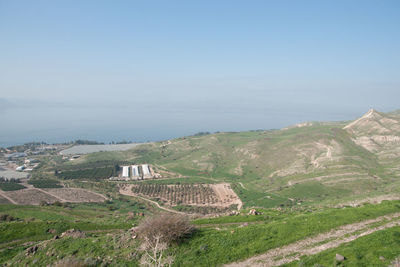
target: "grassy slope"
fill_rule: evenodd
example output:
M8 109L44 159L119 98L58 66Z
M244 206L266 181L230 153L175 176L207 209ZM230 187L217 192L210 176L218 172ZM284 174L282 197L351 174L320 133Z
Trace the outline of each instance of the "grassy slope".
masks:
M152 183L212 183L220 181L230 182L247 207L253 206L272 207L280 205L293 206L282 211L264 209L262 216L233 216L198 220L193 222L201 227L191 239L171 248L176 254L176 266L204 266L217 265L243 259L343 225L400 211L400 201L385 202L379 205L368 205L358 208L312 210L302 206L337 203L357 198L398 192L400 181L386 170L388 166L397 166L395 161L382 162L376 155L353 143L349 134L341 128L345 124L315 124L311 126L277 131L264 131L233 133L222 133L203 136L179 138L166 142L143 145L129 151L96 153L87 155L74 162L63 163L59 158L50 159L44 165L50 174L55 165L71 168L104 162L150 163L189 177L147 182ZM0 223L2 238L0 242L0 263L10 259L13 263L33 265L35 259L46 264L54 263L57 258L47 257L48 253L56 252L61 257L109 257L109 263L114 266L135 265L138 258L130 254L135 249L135 244L125 248L122 234L107 235L100 233L90 233L86 239L70 239L54 240L32 257L24 257L25 242L43 240L51 237L47 230L53 227L58 233L73 227L89 230L117 228L125 230L136 221L127 219L126 213L133 210L144 211L122 197L108 204L81 204L68 209L60 207L33 207L8 205L0 206L0 213L18 217L20 221ZM302 264L308 266L318 262L331 266L334 253L338 252L348 257L348 266L362 266L370 260L378 265L377 252L390 261L398 251L394 248L383 249L385 240L394 247L398 241L398 228L392 228L363 238L329 251L303 259ZM300 181L330 174L329 182L341 178L341 174L349 172L365 173L367 177L379 176L379 179L362 179L364 174L352 177L361 179L329 184L316 180L311 180L288 186L289 181ZM67 181L72 186L79 186L105 193L115 192L114 183ZM322 160L319 167L314 166L311 161L326 154L326 147L333 144L341 148L334 153L335 160ZM270 175L279 170L296 170L284 175ZM17 240L11 249L4 249L11 240ZM249 226L241 227L243 222L248 222ZM33 222L26 223L30 218L35 218Z
M324 232L342 225L356 222L400 211L400 201L393 201L375 205L367 205L359 208L329 209L311 212L305 210L293 212L289 210L278 211L266 209L261 216L232 216L197 220L193 222L201 227L192 238L171 247L170 251L176 255L174 266L213 266L238 260L262 253L272 248L279 247L304 238ZM35 255L26 257L24 249L30 245L15 246L10 249L0 250L0 262L8 261L10 263L33 266L35 261L46 265L51 264L62 258L74 257L83 260L93 260L99 257L102 262L107 262L112 266L136 266L140 253L137 249L137 240L133 240L123 232L115 232L111 235L99 232L89 232L86 238L75 239L67 238L39 243L39 250ZM30 217L34 212L28 212L29 209L36 209L35 214L41 214L41 219L37 218L38 223L45 220L57 221L65 208L53 207L22 207L20 214ZM123 217L115 217L115 213L101 212L97 209L96 214L103 214L103 227L110 226L106 222L113 220L122 224L126 223ZM47 228L54 227L54 224L46 224L41 228L30 222L31 227L37 228L40 234L45 234ZM84 217L80 223L84 224L85 216L89 218L95 216L90 214L85 215L81 214L89 209L82 207L74 212ZM249 225L242 227L242 221L249 221ZM19 222L4 223L10 226ZM14 233L18 234L20 229L16 229ZM11 226L8 231L14 231ZM127 229L120 225L120 229ZM79 215L73 215L76 219ZM84 230L92 230L88 227ZM100 210L104 208L95 207Z
M197 223L213 224L220 230L211 227L202 229L190 240L175 248L177 255L176 264L182 266L213 266L231 262L247 258L256 254L262 253L272 248L276 248L313 235L330 230L344 224L347 224L373 218L386 214L400 211L400 201L388 202L378 205L368 205L360 208L330 209L312 213L305 212L298 214L281 214L265 213L264 222L259 221L255 224L251 224L245 227L238 225L226 225L226 223L232 222L232 217L226 217L226 222L221 218L205 220L201 220Z
M268 207L280 205L288 205L288 199L292 198L310 204L330 204L353 198L363 198L372 194L379 195L391 190L387 185L389 176L384 167L379 163L376 155L357 145L351 140L351 136L343 128L343 123L335 124L317 124L306 127L296 127L282 130L241 132L237 133L223 133L201 136L193 136L171 140L167 142L156 143L143 145L129 151L119 152L107 152L90 154L83 157L76 162L67 164L84 164L92 162L118 159L135 163L151 163L187 177L196 177L197 181L201 181L201 177L221 181L244 184L245 189L235 186L235 190L243 200L246 206L255 206ZM333 152L334 160L324 160L316 167L311 163L311 159L324 157L328 146L336 146L337 150ZM335 183L335 179L339 179L343 173L360 173L346 178L360 177L360 179L346 181ZM319 181L312 181L314 177L332 175L329 179L332 183L325 184ZM305 178L311 180L288 186L289 181L303 181ZM382 180L373 180L374 175L381 176ZM277 171L283 171L278 175L271 175Z
M49 239L56 235L73 228L85 231L99 232L97 235L102 238L101 232L111 230L121 230L125 231L137 223L139 217L130 218L127 213L132 212L136 213L140 212L149 213L144 205L124 198L120 198L106 203L95 203L69 204L68 207L50 206L30 206L0 205L0 214L8 214L18 219L16 221L6 222L0 222L0 264L7 260L9 260L27 248L40 241ZM48 229L54 229L56 233L49 233Z
M367 236L362 237L354 241L342 245L337 248L327 250L312 256L302 257L300 261L296 261L282 266L290 267L303 266L345 266L349 267L388 266L400 255L400 227L394 227L388 229L376 232ZM346 257L345 261L341 263L337 262L335 258L335 254L340 254Z
M221 133L199 136L191 136L160 142L142 145L128 151L114 152L101 152L86 155L75 161L61 164L62 168L81 168L90 165L120 162L127 163L150 163L157 168L161 168L189 178L187 183L224 181L232 183L235 191L243 201L245 207L257 206L255 207L293 206L300 202L307 205L333 205L358 199L400 192L400 171L396 171L400 162L398 158L385 159L354 143L352 139L359 135L369 134L362 129L368 129L368 122L350 132L342 129L349 122L327 123L316 123L303 127L293 127L281 130L240 132L236 133ZM398 113L377 113L377 119L398 118ZM318 179L322 176L329 176L328 178ZM172 179L171 183L181 182ZM327 157L330 149L331 158ZM372 126L377 124L372 120Z

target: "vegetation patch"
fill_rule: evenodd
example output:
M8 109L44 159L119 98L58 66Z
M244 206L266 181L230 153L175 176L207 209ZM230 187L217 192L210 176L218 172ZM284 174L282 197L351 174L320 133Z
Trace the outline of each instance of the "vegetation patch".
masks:
M36 188L60 188L64 187L58 182L60 181L48 179L44 179L32 180L32 179L27 182L32 185Z
M200 206L182 205L178 205L173 207L173 209L186 213L205 214L203 215L210 214L219 213L223 213L227 212L231 210L235 210L237 209L237 205L232 205L228 207L224 207L206 206Z
M26 188L26 187L18 183L14 182L0 182L0 189L4 191L14 191Z

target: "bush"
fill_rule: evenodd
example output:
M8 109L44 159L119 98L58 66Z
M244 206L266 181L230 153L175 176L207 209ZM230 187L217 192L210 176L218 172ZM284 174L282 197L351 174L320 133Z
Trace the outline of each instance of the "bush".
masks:
M188 237L194 232L194 227L190 224L188 219L186 216L182 215L166 213L162 213L151 217L149 217L142 221L142 223L138 226L137 231L140 237L149 241L150 242L155 242L157 238L160 238L162 242L169 244L173 242L176 242L186 237Z
M18 183L10 182L0 182L0 189L4 191L14 191L26 188L26 187Z
M3 214L1 215L0 216L0 222L2 221L6 221L8 222L17 220L12 216L7 214Z

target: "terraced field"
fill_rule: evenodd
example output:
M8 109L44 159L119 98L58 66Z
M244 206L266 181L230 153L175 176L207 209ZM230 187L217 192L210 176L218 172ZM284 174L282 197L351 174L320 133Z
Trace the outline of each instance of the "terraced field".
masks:
M170 206L181 205L209 206L224 207L228 207L232 205L238 205L239 210L241 208L242 204L236 193L232 190L229 184L178 184L172 185L152 184L141 183L134 185L126 185L125 187L134 194L154 199L160 199L165 202L165 204Z
M2 192L2 197L15 204L26 205L39 205L44 203L67 202L104 202L107 198L97 193L92 192L88 190L77 188L66 188L46 189L46 190L35 188L30 188L14 191Z

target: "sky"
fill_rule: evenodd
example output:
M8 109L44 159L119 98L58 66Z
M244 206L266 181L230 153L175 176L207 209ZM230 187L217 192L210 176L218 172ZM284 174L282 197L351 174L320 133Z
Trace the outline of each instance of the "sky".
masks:
M201 131L233 131L280 128L297 122L315 120L348 120L356 118L372 108L383 111L400 109L400 1L375 1L266 1L132 1L0 1L0 146L30 141L60 142L82 138L102 141L121 140L142 141L159 140L191 134Z

